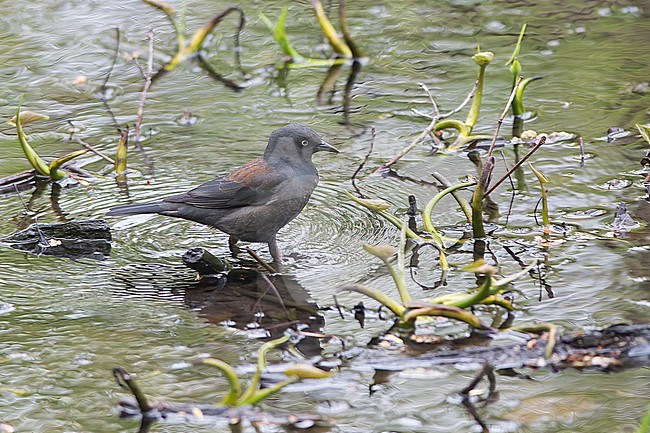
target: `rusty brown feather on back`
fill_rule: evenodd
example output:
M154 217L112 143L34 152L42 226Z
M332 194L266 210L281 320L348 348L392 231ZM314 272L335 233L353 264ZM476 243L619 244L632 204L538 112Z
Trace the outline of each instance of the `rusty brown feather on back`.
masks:
M224 180L245 184L249 182L254 178L261 175L270 173L269 168L260 156L259 158L254 159L241 167L235 170L225 177Z

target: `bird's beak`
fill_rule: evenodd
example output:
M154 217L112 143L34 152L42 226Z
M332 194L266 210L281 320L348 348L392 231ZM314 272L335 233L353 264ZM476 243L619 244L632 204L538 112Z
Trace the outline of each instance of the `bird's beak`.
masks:
M324 151L336 153L340 153L340 151L333 146L329 144L324 141L323 141L315 148L315 152Z

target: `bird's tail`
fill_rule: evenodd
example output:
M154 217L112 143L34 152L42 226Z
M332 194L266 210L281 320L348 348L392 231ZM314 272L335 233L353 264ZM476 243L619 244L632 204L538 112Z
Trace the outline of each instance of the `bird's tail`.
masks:
M105 214L108 216L119 216L128 215L143 214L158 213L164 210L164 209L161 203L143 203L139 204L135 204L113 207Z

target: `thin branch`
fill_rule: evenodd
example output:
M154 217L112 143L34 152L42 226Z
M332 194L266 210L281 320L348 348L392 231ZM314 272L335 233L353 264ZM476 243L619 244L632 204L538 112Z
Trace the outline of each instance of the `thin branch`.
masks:
M246 248L247 253L263 267L269 272L276 275L277 271L261 258L259 256L255 251L250 248Z
M431 122L423 132L411 142L408 146L403 149L389 161L383 164L375 170L375 173L379 173L389 168L400 160L405 155L412 150L430 134L435 130L435 125L440 119L448 117L463 109L468 102L473 98L478 85L478 80L476 80L472 89L464 101L456 108L446 113L435 116L435 115L431 118ZM434 109L437 110L437 106L433 100L433 98L431 99L434 105ZM420 85L425 90L427 86Z
M146 38L149 43L149 50L147 66L147 71L143 73L145 83L141 95L140 103L138 107L136 122L134 128L134 144L140 149L140 131L143 118L143 112L148 90L151 85L151 80L153 72L153 39L154 35L153 30L149 30ZM140 67L136 60L136 64Z
M77 139L76 142L90 151L94 153L99 156L106 161L111 164L115 163L114 159L113 159L109 157L105 154L93 147L87 143L80 139Z
M472 89L471 90L464 101L457 107L454 109L446 113L440 115L440 119L446 118L449 117L463 109L472 99L473 98L478 87L479 82L480 81L476 80L473 85Z
M486 156L487 159L492 155L496 142L497 138L506 115L509 110L513 100L516 94L517 88L523 77L520 75L517 79L514 86L507 103L506 103L505 107L498 120L496 129Z
M268 285L270 291L271 289L274 293L275 297L278 301L279 305L281 306L284 311L287 318L288 319L290 319L290 315L280 294L278 290L271 280L269 279L267 275L264 274L260 274L262 278ZM261 299L262 298L258 299L258 304ZM263 296L266 295L266 291L263 295Z
M432 118L440 118L440 113L436 103L432 95L427 86L423 83L418 83L418 84L423 90L427 95L432 105L433 109L433 114Z
M367 198L359 189L356 184L356 177L363 168L371 155L373 151L375 140L375 127L373 126L371 130L371 139L370 146L362 161L353 174L351 178L351 182L357 193L361 198Z
M119 129L119 124L116 119L116 118L109 105L106 97L107 85L119 55L120 43L120 31L119 27L115 27L116 35L116 44L115 51L112 62L111 66L100 89L101 100L110 116L116 128Z
M485 192L484 197L488 196L491 193L506 179L509 178L512 173L519 167L539 149L546 141L546 136L542 136L537 144L519 161L510 169L495 183Z
M438 119L434 118L423 132L410 143L410 145L403 149L389 161L383 164L375 170L375 174L381 172L389 168L396 163L405 155L413 149L425 139L435 128Z

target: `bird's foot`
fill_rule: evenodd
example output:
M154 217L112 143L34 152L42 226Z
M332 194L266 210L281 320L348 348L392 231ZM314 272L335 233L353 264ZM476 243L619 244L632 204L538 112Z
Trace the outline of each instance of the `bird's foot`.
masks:
M274 237L268 242L269 252L274 261L272 263L279 265L281 264L282 260L282 255L280 250L277 244L275 237Z

